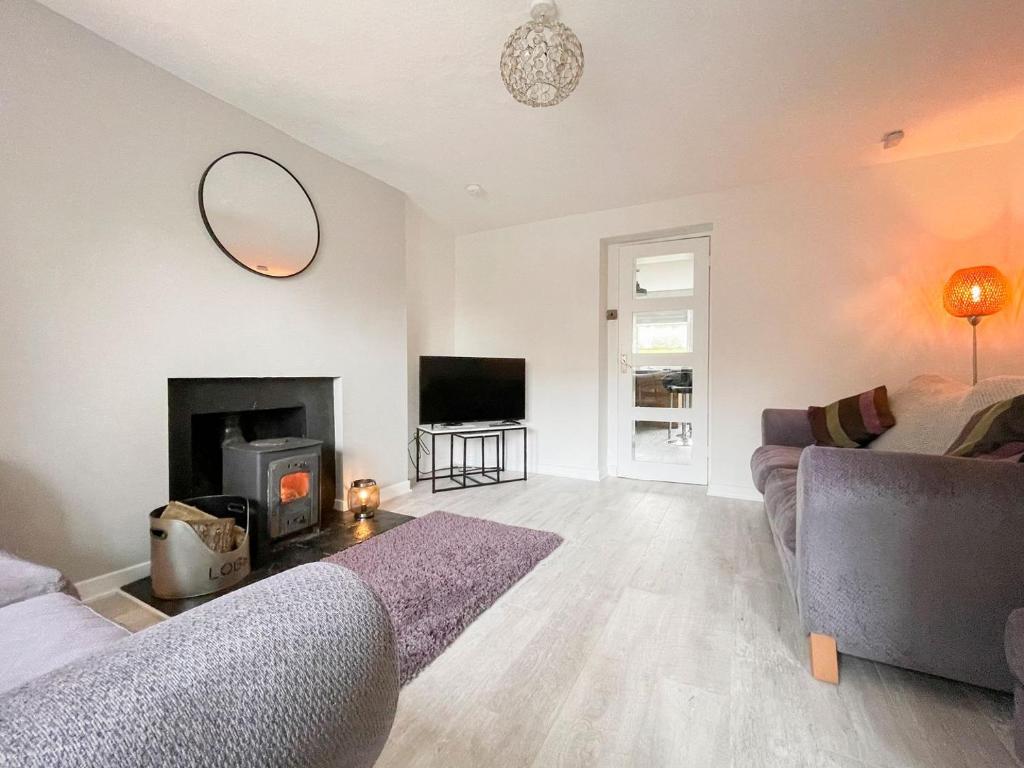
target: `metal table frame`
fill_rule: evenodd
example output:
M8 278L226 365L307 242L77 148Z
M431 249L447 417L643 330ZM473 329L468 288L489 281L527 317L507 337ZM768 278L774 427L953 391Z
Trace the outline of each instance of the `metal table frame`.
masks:
M518 425L442 427L433 426L417 426L415 469L417 481L430 481L432 493L517 482L527 481L527 425ZM506 437L509 432L522 432L522 476L505 477ZM449 437L449 461L447 467L437 467L437 437ZM481 466L468 467L468 448L472 440L480 440ZM423 440L428 437L430 441L430 469L424 469ZM494 465L487 466L487 446L490 439L494 440ZM462 465L455 465L457 439L461 441L462 455ZM448 481L448 485L438 487L438 480Z

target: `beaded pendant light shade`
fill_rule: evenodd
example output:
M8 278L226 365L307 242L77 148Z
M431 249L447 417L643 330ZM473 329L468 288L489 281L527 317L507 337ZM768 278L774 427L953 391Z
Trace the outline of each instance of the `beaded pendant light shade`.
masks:
M533 107L555 106L571 94L579 82L583 72L584 61L582 45L571 29L557 20L557 10L552 0L534 0L531 4L531 20L518 27L507 39L501 57L500 68L503 81L510 94L518 101Z

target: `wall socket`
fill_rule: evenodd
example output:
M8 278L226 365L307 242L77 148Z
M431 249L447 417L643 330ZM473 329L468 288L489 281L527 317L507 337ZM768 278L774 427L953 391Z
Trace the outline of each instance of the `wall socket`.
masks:
M606 312L606 320L618 320L618 313L617 309L607 309Z

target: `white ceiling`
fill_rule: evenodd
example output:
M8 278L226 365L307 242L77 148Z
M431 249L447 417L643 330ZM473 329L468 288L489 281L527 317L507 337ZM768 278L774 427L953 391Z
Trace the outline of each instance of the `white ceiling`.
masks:
M138 55L346 163L396 186L454 231L465 232L793 176L1009 140L1024 128L1024 1L1013 0L561 0L562 19L576 31L584 46L587 67L577 92L557 107L531 110L507 95L497 70L504 37L529 17L527 0L48 0L44 4ZM895 127L908 132L902 146L883 155L876 142ZM467 183L481 183L487 194L473 199L464 190Z

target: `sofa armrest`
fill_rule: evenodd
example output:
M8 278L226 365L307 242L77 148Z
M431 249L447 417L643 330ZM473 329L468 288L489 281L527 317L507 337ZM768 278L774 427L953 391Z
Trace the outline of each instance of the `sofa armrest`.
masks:
M0 550L0 607L50 593L63 592L78 599L77 592L60 571L55 569L22 559L4 550Z
M1024 609L1018 608L1011 613L1005 629L1005 651L1009 668L1017 683L1021 683L1024 678Z
M762 445L773 445L797 447L801 448L812 445L815 441L806 410L788 409L764 409L762 413L761 425L762 429Z
M802 453L798 474L797 531L797 587L799 607L805 631L835 636L842 652L1007 691L1012 683L1003 652L1003 630L1010 612L1024 601L1024 466L1012 463L905 453L811 447Z
M384 744L393 721L399 688L394 636L390 620L378 598L354 573L336 565L317 563L295 568L237 591L124 639L99 654L61 668L0 697L0 764L7 766L205 766L209 765L372 766Z

